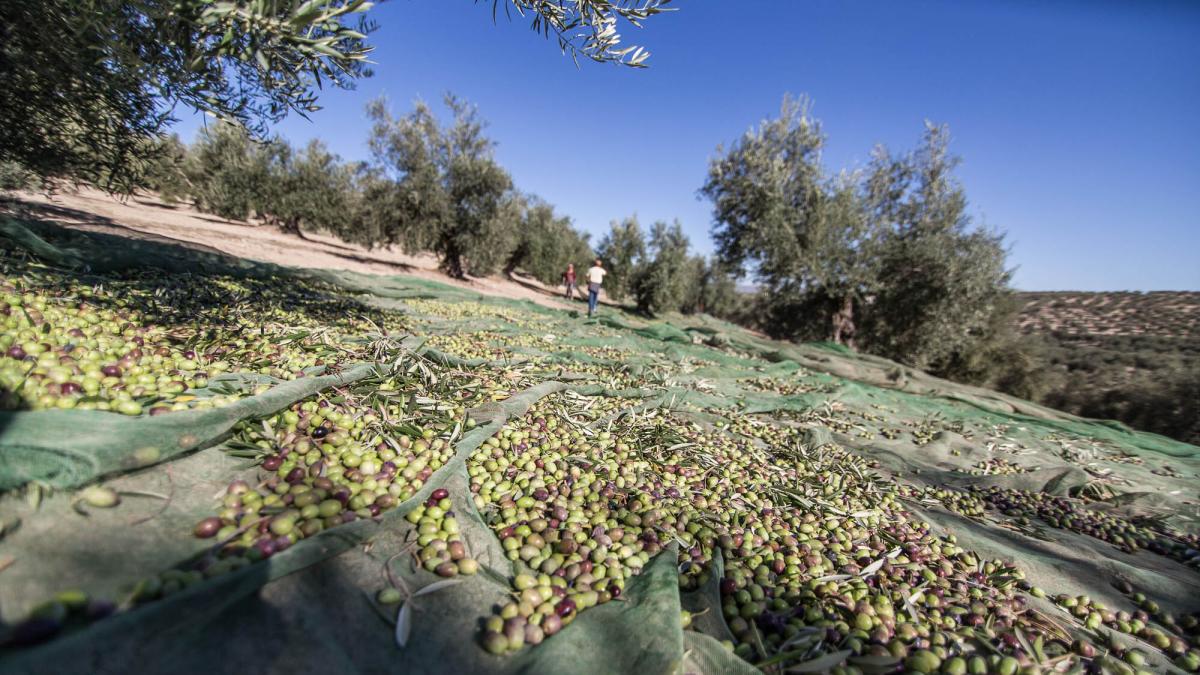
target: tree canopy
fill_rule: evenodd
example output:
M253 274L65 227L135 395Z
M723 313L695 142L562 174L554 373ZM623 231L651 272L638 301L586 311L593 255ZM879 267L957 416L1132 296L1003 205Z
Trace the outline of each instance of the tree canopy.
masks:
M568 265L574 264L580 276L594 256L586 234L578 232L573 226L569 217L555 214L554 206L535 196L528 196L521 199L521 216L516 235L516 243L505 265L505 272L511 273L520 268L547 285L558 285Z
M604 287L608 296L617 301L623 300L632 293L639 263L646 254L645 237L636 215L610 222L610 230L601 240L596 250L597 255L605 265L608 273L605 278Z
M681 310L689 292L700 282L695 267L689 257L690 242L682 230L681 224L677 220L670 224L660 221L652 224L646 258L639 266L633 282L633 292L638 308L644 312L654 314Z
M947 128L928 124L920 149L897 155L880 146L866 171L827 175L820 157L826 139L806 100L785 99L779 117L763 121L713 158L701 193L713 202L713 234L720 260L737 274L752 274L761 286L762 327L775 335L795 339L825 339L850 344L917 366L937 370L994 337L992 318L1009 289L1002 236L972 226L965 191L952 175L958 159L949 153Z
M347 87L368 73L366 36L375 27L361 15L372 6L363 0L310 0L306 2L208 2L200 0L93 0L83 5L66 0L0 3L0 121L6 132L0 136L0 160L12 161L43 177L82 180L125 192L139 185L146 167L146 141L160 134L170 121L173 107L180 104L261 131L290 112L316 111L316 90L324 86Z
M290 113L306 114L318 110L318 91L328 88L351 88L357 80L370 75L368 37L377 27L364 16L374 3L360 0L106 0L41 0L0 4L0 136L0 170L7 184L25 184L26 174L45 179L63 178L90 183L120 193L144 186L156 160L148 151L168 148L147 143L164 133L179 105L247 128L255 138L264 138L268 127ZM643 68L649 51L624 44L618 26L640 26L643 21L666 10L667 0L492 0L493 17L501 10L531 19L533 30L557 40L561 49L573 57Z
M469 271L477 275L490 273L503 263L514 242L519 208L508 195L513 186L509 174L494 160L494 142L484 134L485 124L475 107L448 93L444 102L453 119L443 127L427 104L418 100L408 115L398 118L392 116L383 100L376 100L367 109L374 124L369 142L377 166L394 181L395 196L386 202L393 208L379 233L381 243L398 243L408 250L431 250L440 257L443 270L459 278Z

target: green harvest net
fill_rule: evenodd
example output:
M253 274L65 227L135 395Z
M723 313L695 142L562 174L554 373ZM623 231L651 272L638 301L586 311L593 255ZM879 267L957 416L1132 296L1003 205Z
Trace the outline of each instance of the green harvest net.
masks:
M980 555L1019 562L1032 584L1118 606L1128 602L1112 583L1126 580L1170 612L1195 612L1200 594L1199 560L1115 550L1111 544L1075 531L961 515L940 491L1000 488L1058 495L1095 494L1089 508L1114 517L1153 518L1185 533L1196 533L1198 448L1107 422L1082 419L986 390L949 383L893 363L830 346L774 343L714 319L679 316L663 322L606 313L593 322L527 302L488 298L442 284L405 278L293 269L62 229L42 223L0 220L0 241L15 255L26 255L88 282L140 268L325 285L372 308L402 316L413 334L397 344L422 357L428 381L478 376L497 397L476 399L468 415L477 425L454 436L453 453L416 491L388 511L319 532L260 562L249 564L28 647L0 647L0 672L198 672L238 668L261 672L734 673L756 670L722 643L734 640L720 587L726 572L718 549L696 589L681 589L680 541L670 541L626 585L621 599L583 610L570 625L538 646L496 657L479 647L481 621L512 597L511 579L526 568L512 560L474 501L468 460L483 444L538 403L570 395L585 411L593 400L617 401L614 409L587 422L596 431L620 421L665 414L724 434L753 436L767 426L807 453L844 448L867 460L884 479L905 484L904 501L913 513ZM211 541L189 536L196 522L210 515L231 480L259 481L261 468L238 452L236 441L244 427L315 396L358 396L401 362L384 349L373 359L313 370L286 381L251 372L223 374L193 395L240 391L245 396L219 407L134 417L88 409L0 412L0 566L0 619L11 626L61 590L79 589L94 597L121 598L150 575L185 567L210 553ZM442 487L452 495L462 535L481 572L444 586L423 568L391 563L407 554L414 527L405 517ZM83 509L68 491L100 480L126 496L116 509ZM844 663L848 654L831 649L783 661L797 672L822 672ZM403 614L373 601L390 574L415 592ZM849 661L865 673L895 669L897 660L863 656ZM1149 648L1150 663L1165 666L1167 658ZM683 609L693 618L687 631L680 622Z

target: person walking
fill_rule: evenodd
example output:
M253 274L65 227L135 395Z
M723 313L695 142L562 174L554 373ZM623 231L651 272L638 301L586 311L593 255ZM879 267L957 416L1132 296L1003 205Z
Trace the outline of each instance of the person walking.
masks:
M563 281L566 288L565 291L565 297L569 300L573 299L576 291L576 274L573 263L569 263L566 271L563 276Z
M603 279L607 272L603 268L602 263L600 259L595 259L593 266L587 271L588 291L588 317L591 318L595 312L598 302L599 293L603 282Z

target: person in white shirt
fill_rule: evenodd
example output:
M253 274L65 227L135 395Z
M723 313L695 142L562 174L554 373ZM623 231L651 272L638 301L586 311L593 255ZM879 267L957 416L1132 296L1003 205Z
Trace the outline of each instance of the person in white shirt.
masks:
M603 279L607 272L603 267L600 259L595 259L593 266L587 271L588 291L588 317L591 318L595 312L598 302L599 292L603 283Z

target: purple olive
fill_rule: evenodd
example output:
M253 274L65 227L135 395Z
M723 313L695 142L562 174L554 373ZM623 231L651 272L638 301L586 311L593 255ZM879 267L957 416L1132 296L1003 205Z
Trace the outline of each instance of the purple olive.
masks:
M264 459L262 463L263 470L274 471L278 469L284 460L275 454Z
M102 368L101 371L105 376L112 377L119 377L122 375L123 371L121 367L117 365L107 365Z
M26 358L26 352L19 345L14 345L7 350L6 355L11 358L18 360L22 360Z
M17 625L8 636L8 643L14 645L30 645L42 642L56 635L62 628L62 623L53 619L43 618L32 618Z
M103 599L93 599L89 601L85 612L87 617L94 620L106 617L110 615L116 611L116 604L109 600Z
M209 517L199 522L194 529L194 535L198 538L210 538L216 535L223 525L221 520L216 517Z
M257 550L261 553L263 558L267 558L273 555L276 551L275 539L265 538L257 540L254 545Z

